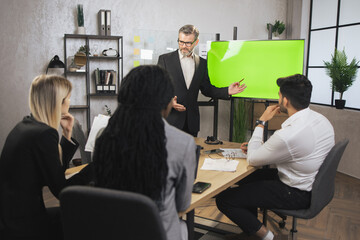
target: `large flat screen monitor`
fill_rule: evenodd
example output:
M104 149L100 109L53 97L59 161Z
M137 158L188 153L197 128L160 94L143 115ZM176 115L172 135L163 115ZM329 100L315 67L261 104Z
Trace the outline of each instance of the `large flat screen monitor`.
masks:
M240 80L244 77L244 83L248 86L244 92L234 95L236 97L263 99L278 99L278 92L279 88L276 83L277 78L303 73L304 44L304 40L263 40L245 41L236 40L232 41L221 41L211 42L211 46L208 52L208 70L211 83L217 87L227 87L232 83Z

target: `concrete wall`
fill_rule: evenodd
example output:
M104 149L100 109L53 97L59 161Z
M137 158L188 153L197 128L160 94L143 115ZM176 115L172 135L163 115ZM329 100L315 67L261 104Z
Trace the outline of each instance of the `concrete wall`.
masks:
M1 151L7 135L17 122L29 113L28 102L28 89L33 78L37 75L45 72L49 60L56 54L63 58L63 37L65 33L76 33L76 4L84 4L85 26L88 34L97 34L97 13L99 9L110 9L112 13L112 35L124 35L124 75L132 68L131 58L133 49L131 43L136 29L167 31L177 31L180 26L189 23L195 24L199 29L200 33L221 33L221 39L232 39L233 27L238 26L238 39L267 39L266 23L279 19L291 25L285 35L289 38L303 38L307 40L310 0L225 0L200 0L196 1L184 0L180 2L171 0L134 1L115 0L91 1L55 0L2 0L0 12L1 31L0 36L0 71L1 75L0 102L0 151ZM328 117L334 126L337 140L346 137L350 139L350 143L340 164L339 171L360 178L359 160L360 148L356 147L360 136L358 126L360 113L356 111L338 110L332 108L319 106L311 107ZM220 139L227 140L229 135L229 102L220 100L219 127L218 135ZM212 108L205 107L201 109L201 130L199 135L204 137L212 135L212 123L213 115ZM105 113L103 106L107 103L111 108L116 108L116 101L107 99L94 104L92 112ZM74 90L73 99L80 95ZM201 96L202 101L207 98Z
M339 110L334 107L330 107L318 105L311 105L310 107L311 109L320 113L327 117L332 124L334 128L335 134L335 141L337 142L345 138L350 139L349 143L339 164L338 171L357 178L360 178L360 150L359 146L360 138L360 128L357 126L360 121L360 112L351 110Z
M76 19L76 4L83 4L84 10L85 25L87 34L97 34L97 14L100 9L110 9L112 13L112 35L124 35L124 75L130 70L133 64L130 60L133 53L132 41L137 29L165 31L176 31L184 24L192 23L198 27L201 33L220 33L222 39L232 39L233 27L238 26L238 39L267 39L266 23L279 19L285 21L287 5L287 0L200 0L196 1L186 0L181 1L167 0L154 0L150 1L134 0L130 1L120 0L85 1L75 0L2 0L0 12L1 32L0 57L1 61L0 68L1 78L0 99L0 149L1 151L7 135L17 122L29 113L28 102L28 90L32 80L37 75L45 72L48 62L56 53L63 60L63 37L65 33L75 33L77 24ZM109 105L112 109L116 109L116 99L106 98L92 104L92 114L105 113L104 104ZM221 115L220 126L228 126L228 103L220 103ZM213 110L205 110L201 121L206 130L207 122L212 123L207 117ZM72 96L72 104L76 103L79 93L74 90ZM212 135L212 127L210 131L202 130L202 136ZM84 119L84 114L77 114L80 124Z

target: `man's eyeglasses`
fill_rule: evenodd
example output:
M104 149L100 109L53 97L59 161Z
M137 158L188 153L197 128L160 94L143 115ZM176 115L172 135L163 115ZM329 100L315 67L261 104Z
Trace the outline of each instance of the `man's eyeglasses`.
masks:
M185 42L178 39L177 42L178 40L179 45L183 46L184 45L188 47L193 46L191 45L195 43L197 39L196 39L192 42Z

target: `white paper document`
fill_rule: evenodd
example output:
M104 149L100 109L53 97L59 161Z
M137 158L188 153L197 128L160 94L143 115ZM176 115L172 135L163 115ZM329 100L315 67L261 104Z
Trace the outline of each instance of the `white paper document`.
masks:
M228 156L234 158L247 158L247 154L243 153L241 149L231 149L221 148L219 149L223 150L222 154L224 157Z
M85 146L85 151L92 152L93 152L95 145L95 141L98 136L99 131L103 129L107 126L110 116L99 114L99 115L95 117L91 128L89 136L87 142Z
M220 171L235 172L238 164L239 163L238 160L229 160L221 158L222 159L217 159L205 158L203 165L202 164L201 170L213 170Z

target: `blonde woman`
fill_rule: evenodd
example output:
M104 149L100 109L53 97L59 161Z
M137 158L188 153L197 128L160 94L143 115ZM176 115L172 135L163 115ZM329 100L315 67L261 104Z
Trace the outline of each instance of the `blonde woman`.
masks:
M44 205L42 194L42 188L46 185L57 198L62 189L68 185L88 183L88 168L66 181L64 172L78 146L77 142L71 138L74 117L68 112L72 87L71 83L63 77L52 75L40 75L33 80L30 90L29 102L31 115L26 117L14 127L7 137L0 159L0 239L62 239L62 234L58 208L46 209ZM58 129L61 125L63 135L59 145Z

